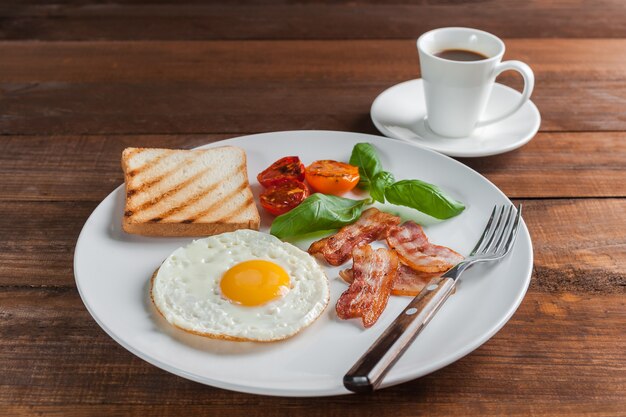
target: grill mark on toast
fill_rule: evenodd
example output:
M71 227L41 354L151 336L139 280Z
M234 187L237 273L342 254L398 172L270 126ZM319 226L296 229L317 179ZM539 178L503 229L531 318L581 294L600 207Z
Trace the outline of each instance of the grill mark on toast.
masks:
M151 207L157 203L166 199L178 192L193 184L197 180L203 176L208 172L213 169L209 167L209 168L204 169L182 182L175 185L154 199L147 201L138 207L135 208L135 212L138 213L147 209ZM159 217L164 218L168 216L167 212L159 214ZM193 201L193 197L191 200L187 200L184 204L189 204ZM216 185L209 188L213 188L217 186L217 183ZM204 190L207 192L212 191L210 190ZM180 209L179 207L174 209Z
M218 222L223 222L225 223L235 218L248 209L249 206L254 204L254 200L253 197L249 197L249 198L245 200L242 204L235 208L232 212L225 216L215 221Z
M200 171L182 182L175 185L171 188L161 194L156 198L149 200L134 208L134 212L138 213L147 209L160 201L161 201L182 190L213 169L214 168L210 167ZM149 192L149 189L166 178L171 175L175 175L177 171L185 166L194 163L192 159L188 158L182 161L173 168L162 175L136 189L132 190L134 194L140 191Z
M158 163L167 156L173 155L174 150L163 149L155 158L148 160L140 166L134 169L127 172L127 175L132 178L144 171L146 167L153 166ZM131 159L139 154L148 151L143 148L137 148L127 154L127 159L130 165Z
M150 189L168 177L174 175L175 173L191 163L193 162L189 159L185 159L177 164L171 169L160 175L152 178L150 180L143 183L138 187L132 189L135 193L140 192L149 192ZM154 204L153 200L147 202L136 208L137 211L140 211L146 208L146 207ZM172 191L169 190L161 196L159 200L168 195Z
M164 212L159 214L160 220L166 219L187 208L195 204L200 200L205 197L216 189L224 179L222 178L201 191L195 194L190 198L185 200L184 205L174 207ZM235 168L235 172L239 172L244 169L244 165L240 164ZM182 221L184 223L192 223L197 219L193 218L189 218ZM185 182L188 187L195 179L196 175ZM209 171L209 168L201 172L203 174ZM178 190L184 189L186 187L179 187ZM224 201L227 197L225 196L220 201ZM209 207L214 207L215 204L220 204L218 203L213 204ZM244 189L248 185L244 183ZM168 196L171 195L168 190ZM229 174L225 177L228 178ZM228 197L231 197L229 193Z
M201 218L205 215L214 210L215 207L223 203L244 190L248 187L247 181L243 181L239 186L229 193L221 198L220 201L215 202L210 205L203 210L189 217L185 220L189 220L192 222L194 222Z

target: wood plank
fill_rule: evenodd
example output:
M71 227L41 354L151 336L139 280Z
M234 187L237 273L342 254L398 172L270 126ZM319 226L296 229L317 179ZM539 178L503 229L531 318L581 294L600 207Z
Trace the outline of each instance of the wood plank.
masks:
M405 399L378 403L378 396L374 394L374 399L363 399L359 402L325 401L320 399L291 401L287 404L261 403L269 408L261 411L258 406L240 402L233 406L232 404L212 403L209 408L205 405L185 405L185 415L205 415L208 409L218 415L249 417L259 416L268 417L280 417L298 412L298 416L318 416L339 414L349 416L368 415L364 413L378 413L375 415L383 415L390 412L388 408L393 408L393 415L399 417L414 417L417 409L430 416L448 416L452 415L475 416L515 416L526 417L530 415L552 417L556 415L577 417L582 416L595 416L602 417L617 416L622 417L624 405L620 402L604 404L600 407L594 403L581 401L555 405L532 405L534 401L530 398L523 403L482 404L487 400L474 400L468 403L464 398L464 405L438 403L423 405L412 399L416 393L408 393ZM111 417L180 416L182 406L169 404L165 405L107 405L99 405L17 406L11 405L5 408L6 413L16 417L40 415L66 417L91 416L98 417L104 415ZM345 410L348 406L350 410L349 415ZM249 397L242 397L243 401Z
M413 41L352 41L330 42L313 41L235 42L142 42L0 43L0 98L3 110L0 116L0 134L47 134L202 133L207 132L232 133L313 128L375 132L368 115L371 102L384 89L398 82L419 76L418 64ZM626 68L626 58L611 51L626 49L626 40L550 40L512 39L507 57L526 60L536 70L537 82L533 99L543 115L542 131L626 130L626 85L620 80ZM507 73L501 77L504 84L519 86L516 74Z
M39 82L79 83L158 81L196 82L201 81L208 85L221 86L252 82L296 82L311 81L369 83L380 81L402 81L419 76L419 62L414 40L349 40L345 41L239 41L160 42L156 41L100 42L54 42L0 41L0 51L5 58L0 63L1 82L17 84ZM504 59L517 59L528 63L535 71L539 80L551 81L556 79L586 77L591 80L620 81L626 68L626 56L615 52L626 48L626 39L532 39L504 39L508 48Z
M119 160L122 150L127 146L189 148L227 138L233 135L121 135L95 136L0 136L0 181L3 185L0 200L69 201L99 201L123 181ZM603 132L599 133L540 133L528 144L519 150L501 155L482 158L466 158L461 161L484 175L512 198L563 197L626 197L626 132Z
M626 222L626 199L576 199L572 200L514 200L524 202L524 217L533 241L535 258L533 280L530 288L543 291L567 291L577 293L626 293L626 236L623 232L623 226ZM5 201L0 206L0 229L2 236L0 243L0 286L74 286L72 267L74 247L83 224L98 202L19 202Z
M2 237L0 244L0 285L11 286L43 286L73 285L73 254L76 242L83 225L91 213L97 206L96 202L82 203L75 202L55 203L40 202L35 204L15 202L3 202L0 206L0 229Z
M191 39L195 40L218 39L345 39L412 38L430 29L447 26L477 27L505 37L527 37L530 33L535 37L592 37L601 38L626 36L623 3L619 0L598 0L591 4L574 0L532 2L506 1L439 1L419 2L399 1L377 2L373 1L309 2L265 1L261 3L248 1L202 3L188 0L181 4L166 4L162 1L113 3L57 0L53 1L29 1L17 6L13 3L0 8L0 39L74 40L138 40L157 39L162 40Z
M476 170L495 184L510 198L565 197L626 197L626 132L587 132L585 133L539 133L530 143L515 151L501 155L479 158L460 158L461 162Z
M524 202L524 219L529 229L533 243L533 251L535 256L533 288L550 291L612 292L626 294L626 236L623 231L626 223L626 199L589 200L537 200Z
M109 412L136 414L143 411L151 415L170 415L180 411L174 409L174 405L219 415L228 411L238 415L320 415L319 410L350 407L350 415L382 414L393 408L394 414L405 416L426 413L430 415L550 415L561 412L568 415L619 415L626 405L626 338L622 337L626 309L623 295L586 295L566 293L545 294L531 291L509 323L492 339L469 356L429 376L366 396L347 396L311 399L265 397L241 394L208 387L171 375L138 359L118 345L103 332L88 314L74 289L62 290L38 289L0 290L0 404L23 414L37 410L75 415L85 411L103 415Z
M6 112L0 116L0 134L134 134L157 133L173 134L266 132L271 131L312 129L357 131L376 133L369 117L369 109L374 98L393 83L379 83L371 85L294 83L266 83L246 86L216 87L199 82L195 83L85 84L49 83L0 85L5 91L3 101ZM626 87L623 82L555 80L539 86L534 101L544 116L540 131L626 131L626 117L623 112L626 99ZM564 107L564 103L573 103L571 107Z

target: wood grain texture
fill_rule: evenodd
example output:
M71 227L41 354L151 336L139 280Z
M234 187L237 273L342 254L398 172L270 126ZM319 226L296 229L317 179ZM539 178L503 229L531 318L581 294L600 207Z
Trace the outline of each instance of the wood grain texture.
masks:
M626 404L623 394L625 382L626 339L615 339L615 328L626 321L624 299L621 295L585 295L565 293L546 294L531 291L509 323L492 339L472 354L442 370L418 380L383 390L369 396L348 396L306 399L265 397L241 394L204 386L169 374L140 360L119 346L102 331L88 314L75 290L68 288L63 290L5 289L0 292L0 405L24 416L35 411L65 413L72 416L99 413L167 415L179 415L182 406L186 411L209 411L217 415L265 415L276 416L295 413L308 416L328 415L329 410L349 407L348 416L381 415L393 408L393 415L407 416L425 413L429 415L457 415L482 410L482 415L580 415L582 410L589 415L618 415Z
M479 158L458 158L461 162L476 170L495 184L510 198L599 197L626 197L626 132L586 132L584 133L539 133L531 142L515 151L501 155Z
M120 165L121 152L126 147L159 147L187 149L234 136L233 135L120 135L98 136L0 136L0 201L24 200L43 201L100 201L123 181ZM482 158L466 158L461 161L484 175L511 198L568 197L625 197L626 191L626 133L621 132L581 133L541 133L524 147L506 154Z
M0 415L123 416L233 415L246 417L296 415L309 416L423 415L538 416L623 416L626 409L626 235L626 11L623 0L545 0L528 2L513 0L369 0L309 1L127 0L18 0L0 5L0 335ZM414 39L428 29L444 26L480 27L506 39L508 59L525 60L535 71L537 82L533 99L542 114L541 132L526 147L503 155L460 160L489 178L509 196L525 204L525 219L533 239L535 262L530 290L516 314L497 335L467 357L429 376L370 395L304 399L261 397L207 387L169 374L131 355L104 333L87 312L76 291L72 267L74 246L82 226L99 201L123 181L118 159L124 146L190 147L251 132L299 129L333 129L377 134L369 118L370 103L381 91L400 81L420 77ZM519 89L521 83L517 76L508 72L498 80Z
M586 37L605 38L626 36L626 29L623 23L626 16L621 0L596 0L592 6L576 0L519 2L514 0L460 1L363 1L315 2L263 1L211 2L187 1L173 5L162 1L134 2L56 1L26 1L19 5L6 5L0 8L0 39L82 40L144 40L148 39L171 40L244 39L336 39L411 38L433 28L448 26L478 27L505 37Z
M553 201L547 200L524 201L524 219L530 231L535 259L533 287L546 291L576 291L602 293L607 292L626 294L626 236L623 231L626 220L626 199L610 199L570 200L565 199Z
M47 82L72 83L176 81L204 82L208 85L220 86L251 82L270 82L274 81L297 82L319 81L342 82L402 81L418 76L419 62L414 39L404 40L281 41L244 41L162 42L158 41L100 42L0 42L0 50L5 58L0 63L2 82L15 83ZM527 39L505 39L507 50L504 59L520 59L530 64L539 76L547 80L587 76L592 79L619 81L626 69L626 57L615 52L626 47L626 39Z
M404 417L414 417L418 411L432 416L469 415L477 410L476 415L485 416L513 416L526 417L530 415L551 417L557 415L577 417L582 416L602 417L621 416L624 405L619 401L598 406L594 403L583 400L550 406L544 404L532 405L530 400L524 403L518 402L493 404L486 401L464 399L464 406L435 402L422 405L411 399L407 400L392 399L381 404L365 400L365 406L359 397L354 404L334 401L329 402L303 400L297 403L289 402L276 404L261 402L254 405L238 402L235 408L230 402L224 405L220 402L209 408L222 415L248 417L257 413L260 407L264 407L261 415L271 417L288 415L327 417L332 410L339 410L342 415L353 417L368 415L381 415L391 407L395 410L393 416ZM9 406L5 409L8 414L18 417L38 415L68 417L85 416L99 417L103 415L115 417L180 416L181 406L168 404L166 405L116 405L80 406L70 405L48 406ZM184 412L188 415L205 415L209 406L184 406ZM408 391L407 398L413 398L416 394Z
M286 41L226 42L142 42L0 43L0 53L6 58L0 61L0 134L35 134L206 133L228 133L304 129L347 130L373 132L369 111L372 100L385 89L398 82L420 76L414 41ZM512 39L507 57L525 60L535 69L537 81L533 100L542 112L542 131L626 131L626 87L620 79L626 70L626 57L613 51L626 48L625 40L563 40ZM504 84L520 87L516 74L506 73L501 77Z
M564 291L587 293L626 294L626 236L623 232L623 226L626 222L626 199L578 199L574 200L515 200L524 204L524 217L533 241L535 258L533 288L547 292ZM0 204L0 228L4 236L0 244L0 286L74 286L72 263L75 244L83 224L98 202L66 201L62 202L32 201L17 202L7 201Z

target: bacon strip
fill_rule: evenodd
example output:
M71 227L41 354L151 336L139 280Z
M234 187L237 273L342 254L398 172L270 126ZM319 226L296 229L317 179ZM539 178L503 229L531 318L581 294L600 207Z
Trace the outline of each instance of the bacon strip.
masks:
M400 263L398 268L398 272L396 278L393 282L391 293L392 295L407 296L417 296L425 286L434 278L442 275L441 272L432 273L420 272L416 271L404 264ZM339 271L339 276L348 284L352 283L354 278L352 268Z
M367 328L375 324L385 308L390 295L392 286L397 274L399 262L397 256L394 251L382 248L375 250L369 245L363 245L355 248L352 254L354 262L352 270L354 279L349 288L339 298L336 305L337 316L342 319L347 319L361 317L363 325Z
M416 271L404 264L400 264L397 277L393 284L392 293L393 295L408 296L417 296L427 284L434 278L442 275L441 272L432 273Z
M319 256L326 260L330 265L337 266L342 264L349 260L354 248L360 245L369 243L383 238L389 228L397 225L402 221L399 217L386 213L382 212L375 208L371 208L364 211L361 216L355 223L343 227L335 234L312 243L308 250L311 255Z
M394 249L402 261L416 271L431 273L446 271L459 262L464 259L462 255L446 247L431 244L424 233L422 227L411 221L409 221L400 226L394 226L389 229L387 236L387 242L390 248Z

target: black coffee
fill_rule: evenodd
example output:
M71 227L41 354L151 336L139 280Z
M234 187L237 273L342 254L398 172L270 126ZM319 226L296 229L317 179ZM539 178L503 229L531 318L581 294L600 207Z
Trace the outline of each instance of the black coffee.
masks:
M477 61L487 59L488 57L480 53L468 50L458 49L449 49L433 54L438 57L449 60L456 61Z

